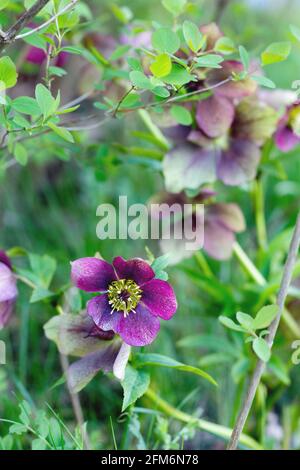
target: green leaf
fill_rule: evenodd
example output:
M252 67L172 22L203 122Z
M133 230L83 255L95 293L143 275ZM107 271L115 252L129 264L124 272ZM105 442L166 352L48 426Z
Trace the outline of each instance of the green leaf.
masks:
M236 47L233 41L229 38L224 36L218 39L214 47L214 50L225 55L229 55L235 52L236 51Z
M27 432L27 427L24 425L20 423L17 423L10 426L9 431L11 434L15 434L20 435Z
M16 143L14 147L14 151L13 151L16 161L23 166L24 166L27 164L28 160L28 154L26 149L22 144L18 143Z
M192 124L193 120L190 111L182 106L177 105L173 105L171 108L171 114L174 119L180 124L185 125L187 126Z
M136 370L131 365L127 365L124 379L122 382L122 386L124 391L124 395L122 408L122 412L132 404L146 392L150 384L150 376L148 372L141 370Z
M161 86L157 86L151 90L153 94L154 94L160 97L164 98L168 98L170 95L170 93L167 88L165 88Z
M17 75L16 67L12 60L7 56L3 56L5 57L0 58L0 91L10 88L14 87L16 85L17 81L18 73Z
M9 4L10 2L10 0L1 0L0 9L1 10L5 9Z
M272 371L272 372L284 385L288 386L292 383L291 382L289 375L289 369L288 364L284 364L286 363L282 361L282 359L277 356L273 355L268 364L268 369Z
M47 255L42 256L34 254L29 254L29 258L30 264L32 271L36 277L39 282L38 284L46 289L48 288L50 284L56 270L57 265L56 260L51 257Z
M169 75L165 76L163 80L167 83L179 87L184 85L190 82L195 80L195 77L189 73L186 69L178 64L172 64L172 69Z
M161 28L157 30L152 34L152 45L158 52L172 54L176 53L180 46L180 41L178 35L169 28Z
M209 374L202 370L196 367L187 365L177 361L169 357L162 355L153 353L145 354L140 353L135 356L135 364L137 367L152 366L158 366L170 368L186 372L189 372L202 377L207 380L214 385L217 385L217 383Z
M66 75L67 74L66 70L61 67L55 66L50 66L49 69L49 74L52 76L62 77Z
M276 305L270 305L262 308L257 314L254 320L253 324L253 328L256 329L261 329L266 328L270 325L277 315L279 311L279 307Z
M176 17L177 16L179 16L184 10L187 3L187 0L163 0L162 3L165 9Z
M277 87L276 86L274 82L268 78L264 76L261 76L251 75L251 78L256 81L259 85L269 88L273 89Z
M155 61L150 65L150 70L155 77L159 78L163 77L167 75L171 72L172 67L172 63L170 58L168 54L164 53L156 57Z
M196 24L190 21L185 20L183 24L183 32L184 38L188 46L193 52L197 53L201 48L203 44L203 37Z
M37 102L34 98L25 96L24 96L16 98L12 102L12 108L21 113L33 116L35 115L39 115L41 112Z
M197 65L197 67L214 68L221 68L220 63L221 63L225 60L222 56L214 54L207 54L207 55L200 57L195 60L195 62Z
M220 316L219 319L220 323L224 326L235 331L244 332L245 332L245 329L238 325L232 320L229 318L224 316Z
M271 352L269 347L267 343L264 339L259 337L260 338L255 338L255 339L252 344L254 352L262 361L267 362L268 362L271 356Z
M109 59L111 61L115 61L121 58L122 57L124 57L131 48L131 46L129 45L122 45L118 47L117 47L111 55Z
M290 53L291 49L291 44L288 42L278 42L276 43L272 43L261 55L262 64L265 65L276 63L286 60Z
M151 265L152 268L155 273L155 276L157 279L168 280L168 274L164 271L165 269L168 265L170 261L170 256L169 254L165 254L155 259Z
M241 326L247 330L252 330L253 328L253 323L254 319L249 315L245 313L241 312L237 312L236 317Z
M74 143L74 139L73 136L70 131L69 131L63 127L56 126L54 123L49 122L48 124L47 124L49 128L51 128L55 133L66 141L72 143Z
M132 84L136 87L142 89L149 89L149 90L153 88L153 86L149 78L143 73L139 71L133 71L129 74Z
M290 30L294 37L299 41L300 41L300 28L294 25L290 25Z
M35 90L35 94L36 100L43 116L45 120L46 119L50 116L54 114L58 107L59 103L57 105L57 100L53 97L51 93L44 85L40 84L38 84Z
M30 300L30 303L41 302L39 301L47 299L53 295L53 292L49 291L49 290L39 286L33 290Z
M247 51L243 46L239 46L239 52L241 60L242 63L245 71L248 71L250 62L249 57L249 55Z

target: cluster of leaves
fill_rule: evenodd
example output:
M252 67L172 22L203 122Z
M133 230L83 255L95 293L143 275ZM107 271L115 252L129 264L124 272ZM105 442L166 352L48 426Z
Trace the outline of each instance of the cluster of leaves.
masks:
M12 450L14 443L14 436L27 435L31 437L31 446L32 450L83 450L83 445L82 430L76 429L74 434L67 428L65 424L52 408L48 404L50 416L43 410L36 409L28 402L24 400L19 403L19 412L18 421L7 420L3 419L1 421L6 422L10 424L9 430L9 434L1 438L0 443L0 447L4 450Z
M271 356L270 346L264 338L269 332L267 329L279 313L279 309L277 305L270 305L262 308L257 314L255 318L243 312L239 312L235 315L239 325L229 318L224 316L219 317L220 322L229 329L247 334L246 342L251 342L255 353L263 362L268 362Z

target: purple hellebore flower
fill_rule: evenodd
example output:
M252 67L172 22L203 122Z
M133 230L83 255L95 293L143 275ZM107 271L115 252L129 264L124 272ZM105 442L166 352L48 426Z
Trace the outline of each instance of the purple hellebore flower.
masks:
M87 303L87 313L93 320L97 327L104 331L112 331L119 335L125 343L131 346L143 346L151 343L157 335L160 328L159 317L167 321L175 314L177 307L177 301L173 290L168 282L155 278L155 273L148 263L141 259L135 258L127 261L121 257L115 257L112 265L105 261L97 258L82 258L73 262L71 276L75 286L87 292L99 292L103 295L96 296Z
M193 226L194 231L198 226L199 230L204 230L204 242L203 246L199 246L193 251L187 250L185 245L187 240L171 238L172 239L160 239L160 245L161 249L164 254L169 254L171 262L175 264L193 255L195 251L203 248L208 255L217 260L226 260L231 257L233 245L235 241L235 234L245 230L245 222L244 217L238 205L231 203L215 203L210 199L217 194L208 188L204 188L196 197L192 198L187 197L185 193L173 194L162 192L155 196L151 201L160 204L165 203L170 207L175 204L182 206L185 204L205 203L204 218L197 220L195 212L187 217L192 219L189 225ZM174 221L173 228L177 224L182 224L187 221L182 219ZM156 219L159 215L152 214ZM163 218L165 214L160 214Z
M163 168L167 190L174 193L180 192L185 189L195 190L205 183L212 183L218 179L227 185L233 186L243 184L255 178L261 154L259 149L263 144L275 131L278 118L277 113L274 109L260 102L256 98L250 97L244 98L236 104L226 96L214 94L208 98L199 102L197 106L196 117L197 129L191 127L188 136L183 138L180 144L177 138L177 144L166 156L163 163Z
M278 128L275 135L275 142L278 148L283 152L289 152L296 146L300 143L300 103L298 100L297 102L288 107L283 117L279 120Z
M2 251L0 251L0 329L7 325L10 319L15 303L18 293L16 283L16 279L12 271L12 267L9 259L6 254Z

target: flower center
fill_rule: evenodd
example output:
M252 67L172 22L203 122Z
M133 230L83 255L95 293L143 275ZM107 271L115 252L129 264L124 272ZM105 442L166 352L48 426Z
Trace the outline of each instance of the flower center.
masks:
M136 314L135 310L141 298L142 291L138 285L134 281L130 280L123 279L121 280L113 281L109 286L108 291L108 295L109 303L112 309L111 312L112 314L114 310L124 312L124 317L126 318L132 310Z

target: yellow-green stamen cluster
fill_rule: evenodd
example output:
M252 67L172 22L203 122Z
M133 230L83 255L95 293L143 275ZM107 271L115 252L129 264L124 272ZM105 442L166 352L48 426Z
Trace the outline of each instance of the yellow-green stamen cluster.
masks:
M127 317L131 311L132 312L136 313L135 310L141 298L142 291L138 285L134 281L130 280L123 279L121 280L113 281L109 286L108 291L108 295L109 303L112 309L111 312L112 314L115 310L124 312L124 316Z

